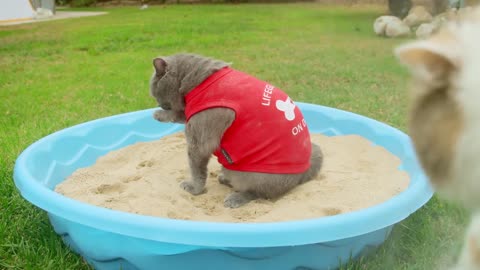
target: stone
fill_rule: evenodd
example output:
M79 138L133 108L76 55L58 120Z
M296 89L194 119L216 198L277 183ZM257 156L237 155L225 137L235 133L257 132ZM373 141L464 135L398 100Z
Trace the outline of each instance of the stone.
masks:
M451 9L447 11L438 15L433 18L432 23L437 29L445 25L446 23L457 20L457 13L456 9Z
M422 24L417 28L416 33L417 38L424 39L425 39L432 35L438 28L434 23L426 23Z
M393 20L395 21L390 21L387 25L385 31L386 36L391 38L408 36L411 32L410 27L400 20Z
M433 16L441 13L446 11L450 6L450 1L453 1L451 0L412 0L412 6L422 6ZM396 0L399 1L404 1L402 0Z
M456 20L457 16L457 10L453 8L451 9L450 9L445 12L441 13L434 17L434 21L438 20L445 21L451 21Z
M415 27L420 25L423 23L428 23L432 21L433 19L432 15L428 12L426 8L422 6L414 6L410 11L406 18L405 16L404 22L410 27Z
M394 16L381 16L375 20L373 27L375 34L379 35L380 36L385 36L385 33L387 24L388 24L393 21L401 21L400 19Z

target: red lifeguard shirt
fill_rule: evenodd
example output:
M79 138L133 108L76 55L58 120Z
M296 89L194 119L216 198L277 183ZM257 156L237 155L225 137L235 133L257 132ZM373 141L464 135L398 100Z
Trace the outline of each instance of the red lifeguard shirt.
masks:
M230 170L266 173L296 174L305 172L310 166L311 146L310 135L302 113L285 92L267 83L242 72L226 67L211 75L185 96L185 111L187 123L194 114L207 109L217 107L229 108L235 111L235 119L230 127L225 132L221 140L220 146L214 153L221 165Z

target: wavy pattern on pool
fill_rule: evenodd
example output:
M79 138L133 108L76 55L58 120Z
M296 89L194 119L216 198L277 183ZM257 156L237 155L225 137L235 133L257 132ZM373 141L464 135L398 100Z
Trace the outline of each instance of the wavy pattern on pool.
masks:
M397 129L365 117L336 109L297 102L304 115L312 133L322 133L327 135L358 134L384 147L403 161L399 169L407 171L411 178L408 189L384 203L360 211L316 219L286 222L247 224L219 223L176 220L137 215L93 206L70 199L54 192L54 187L77 169L91 165L101 156L108 152L139 141L151 141L183 129L183 125L159 123L152 119L153 109L118 115L89 122L59 131L32 144L18 157L14 172L15 183L24 198L46 211L55 230L71 248L83 256L97 269L207 269L211 270L238 269L330 269L338 267L340 261L344 262L375 248L386 240L394 225L407 217L430 199L432 192L415 156L409 137Z

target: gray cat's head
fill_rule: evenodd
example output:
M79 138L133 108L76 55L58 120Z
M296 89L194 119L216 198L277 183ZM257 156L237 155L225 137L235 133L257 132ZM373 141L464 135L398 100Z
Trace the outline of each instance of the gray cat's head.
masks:
M220 69L229 65L228 63L199 55L193 54L180 53L180 54L171 55L166 57L156 58L152 61L155 70L150 81L150 93L158 102L159 106L165 110L182 111L185 109L184 96L212 74Z
M168 63L169 59L167 57L163 58L155 58L153 61L154 71L150 81L150 93L156 100L158 104L162 109L166 110L183 111L185 107L183 95L180 92L181 78L177 75L176 65L173 63Z

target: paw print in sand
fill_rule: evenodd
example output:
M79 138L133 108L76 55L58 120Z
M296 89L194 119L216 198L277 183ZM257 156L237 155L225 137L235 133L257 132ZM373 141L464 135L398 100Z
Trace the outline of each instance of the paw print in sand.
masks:
M289 121L291 121L295 119L295 115L294 108L295 110L295 105L292 100L288 97L287 98L285 101L279 100L276 101L276 108L281 111L285 113L285 118Z

